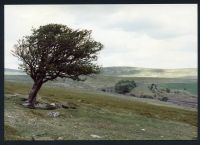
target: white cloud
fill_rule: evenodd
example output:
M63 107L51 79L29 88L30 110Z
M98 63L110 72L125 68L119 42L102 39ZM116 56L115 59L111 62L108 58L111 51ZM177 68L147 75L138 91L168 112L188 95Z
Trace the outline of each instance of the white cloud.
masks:
M166 68L176 68L197 67L197 5L179 4L181 5L9 5L5 6L5 67L12 68L16 68L19 62L9 53L18 39L25 35L30 34L31 27L36 27L50 23L61 23L73 28L89 29L93 30L93 35L94 39L104 44L105 48L100 53L98 63L104 66L132 66L143 67Z

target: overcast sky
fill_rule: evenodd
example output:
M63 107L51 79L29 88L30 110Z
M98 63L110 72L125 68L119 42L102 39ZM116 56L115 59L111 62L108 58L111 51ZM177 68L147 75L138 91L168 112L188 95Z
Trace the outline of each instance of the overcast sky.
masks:
M197 5L193 4L165 5L167 4L157 5L150 5L146 4L138 5L135 4L131 5L5 5L5 67L17 69L19 62L16 58L12 56L10 52L13 48L13 46L22 36L31 34L30 28L38 28L38 26L53 23L63 24L75 29L88 29L92 30L92 35L95 40L100 42L104 45L104 49L99 54L98 64L102 65L103 67L110 66L129 66L155 68L197 68Z

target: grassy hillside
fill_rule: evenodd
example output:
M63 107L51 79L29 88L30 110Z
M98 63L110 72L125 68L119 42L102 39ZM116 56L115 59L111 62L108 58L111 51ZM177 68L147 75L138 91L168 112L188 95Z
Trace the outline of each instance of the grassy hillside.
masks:
M175 87L175 89L179 89L182 90L185 88L190 92L195 95L197 95L197 79L181 78L163 78L143 77L126 77L108 76L104 76L99 75L92 77L88 77L86 81L82 82L73 81L69 79L64 80L62 79L57 79L57 81L49 82L46 83L49 85L53 86L57 85L56 86L71 88L75 88L91 90L95 90L107 87L111 87L115 85L118 81L123 80L133 80L137 82L135 83L139 83L152 84L152 83L160 85L160 87L168 87L170 88ZM25 75L5 75L5 80L8 81L26 83L32 83L32 79L29 76Z
M158 84L162 87L167 87L173 89L178 89L182 90L185 89L191 93L195 95L197 95L197 69L151 69L147 68L127 67L103 67L101 73L92 77L87 77L87 80L84 82L79 82L73 81L69 79L64 80L62 79L57 79L57 81L52 82L48 82L48 84L53 86L55 85L65 87L77 88L91 90L95 90L107 87L113 87L118 81L126 79L127 80L134 80L138 83L145 83L149 84L153 83ZM15 81L23 83L31 83L32 81L30 77L26 75L21 71L12 69L5 69L5 80L10 81Z
M114 97L104 94L98 94L93 91L86 91L74 89L65 89L49 86L44 86L39 93L39 101L52 103L53 102L72 102L78 105L77 109L58 109L54 111L60 112L60 116L56 118L52 118L46 114L51 110L40 110L38 109L32 110L25 108L20 105L19 106L21 98L26 97L32 84L25 84L13 82L5 82L5 139L15 139L13 140L24 139L29 140L33 138L40 140L71 139L124 139L155 140L170 139L168 140L177 139L195 139L197 135L197 112L178 108L168 107L160 105L160 106L132 100L132 101L121 98Z
M29 109L25 108L21 105L23 98L26 98L32 85L32 81L30 77L21 72L10 69L6 69L5 74L5 140L29 140L33 139L38 140L59 140L84 139L88 140L99 139L107 140L114 139L151 140L187 140L196 139L197 135L197 113L196 109L175 105L176 104L150 99L144 99L99 91L103 88L112 88L119 80L134 80L140 86L134 90L134 93L149 93L148 86L153 83L162 88L168 88L188 91L196 96L197 94L197 81L196 76L197 70L193 69L166 70L158 69L150 69L127 67L112 67L110 68L104 68L101 74L92 77L88 77L86 81L82 82L73 81L69 79L64 80L60 79L44 84L38 95L39 102L54 103L67 102L76 104L78 107L75 109L67 109L61 108L54 110ZM53 118L47 114L52 111L59 112L60 116Z
M183 83L163 83L159 84L160 87L173 89L182 90L186 90L195 95L197 95L198 92L197 87L197 82L195 83L196 82L192 83L188 82L186 83L187 82Z

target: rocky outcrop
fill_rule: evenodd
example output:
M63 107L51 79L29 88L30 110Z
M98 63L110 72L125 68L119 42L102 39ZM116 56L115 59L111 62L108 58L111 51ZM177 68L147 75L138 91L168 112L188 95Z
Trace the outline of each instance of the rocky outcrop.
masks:
M60 113L58 112L48 112L48 116L55 118L55 117L59 117L60 115Z
M54 110L59 108L70 109L75 109L79 106L77 104L70 102L53 103L47 103L37 102L34 107L31 108L32 109L39 109L50 110ZM30 108L30 106L28 105L30 104L25 101L24 101L20 104L25 107Z

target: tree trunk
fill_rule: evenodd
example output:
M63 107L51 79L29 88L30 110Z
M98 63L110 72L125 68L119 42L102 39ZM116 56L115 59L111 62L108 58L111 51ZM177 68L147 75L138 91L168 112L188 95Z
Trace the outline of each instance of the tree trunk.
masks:
M29 94L28 101L29 105L28 103L28 106L33 107L34 107L36 100L37 94L41 87L43 83L42 80L40 80L36 82L35 81L32 88Z

